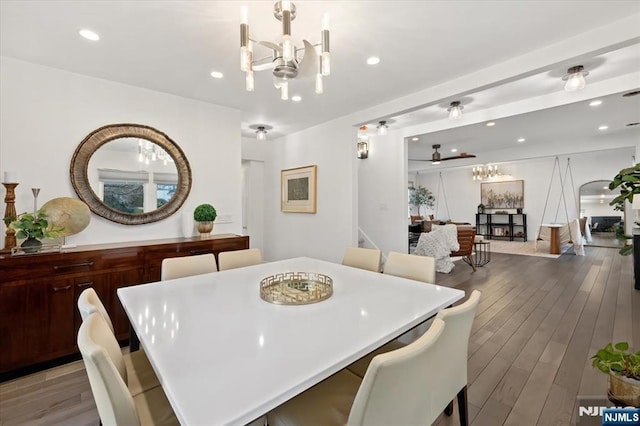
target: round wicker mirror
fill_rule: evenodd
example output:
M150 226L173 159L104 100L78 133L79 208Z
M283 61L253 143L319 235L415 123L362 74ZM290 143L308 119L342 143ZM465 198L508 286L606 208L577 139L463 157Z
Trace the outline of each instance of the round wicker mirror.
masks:
M189 163L183 151L169 136L151 127L137 124L113 124L99 128L87 135L77 148L73 156L70 168L71 182L77 194L89 207L96 214L114 222L129 225L145 224L161 220L175 213L185 201L190 191L192 178Z

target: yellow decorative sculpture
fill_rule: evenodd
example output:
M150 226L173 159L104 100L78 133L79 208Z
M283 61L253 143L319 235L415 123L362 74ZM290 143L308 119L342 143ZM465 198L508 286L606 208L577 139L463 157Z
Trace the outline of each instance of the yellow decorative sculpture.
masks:
M60 197L47 201L42 207L45 211L49 222L57 226L63 227L62 236L67 236L76 234L82 231L90 224L91 214L89 207L81 200L65 197Z

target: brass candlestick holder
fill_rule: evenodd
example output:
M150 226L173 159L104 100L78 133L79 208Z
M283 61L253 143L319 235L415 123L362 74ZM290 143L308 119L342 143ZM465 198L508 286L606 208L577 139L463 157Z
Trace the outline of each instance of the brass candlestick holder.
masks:
M18 183L1 183L6 188L6 192L4 200L6 205L4 216L4 222L6 226L6 232L4 246L0 253L10 253L12 248L16 247L17 243L14 229L9 228L9 224L13 220L9 218L15 218L17 214L15 207L15 189L18 185Z

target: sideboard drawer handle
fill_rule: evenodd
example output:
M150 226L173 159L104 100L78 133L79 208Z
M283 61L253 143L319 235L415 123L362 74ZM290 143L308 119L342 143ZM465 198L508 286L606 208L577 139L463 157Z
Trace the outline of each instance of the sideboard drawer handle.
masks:
M57 265L53 266L53 269L56 270L70 269L73 268L89 266L93 266L94 262L92 261L88 261L90 262L76 263L78 264L61 265Z
M209 254L213 252L210 250L191 250L190 253L192 255Z
M83 288L92 287L93 283L94 282L87 282L83 283L78 283L77 286L79 288Z
M58 287L53 287L53 291L55 292L66 291L70 289L71 287L71 285L66 285L68 286Z

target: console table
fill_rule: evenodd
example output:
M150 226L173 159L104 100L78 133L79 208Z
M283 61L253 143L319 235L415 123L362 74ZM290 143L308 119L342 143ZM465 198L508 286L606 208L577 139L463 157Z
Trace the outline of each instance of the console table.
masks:
M205 239L195 238L181 238L81 246L60 252L23 255L0 255L0 361L0 381L36 370L63 361L62 357L77 356L76 336L81 320L76 304L79 294L86 288L93 287L105 306L113 322L117 339L124 342L129 336L129 322L116 294L118 288L156 281L160 281L161 265L163 258L213 253L217 261L218 252L249 248L249 237L230 234L218 234Z
M526 214L497 214L483 213L481 214L476 214L476 235L482 236L488 239L497 239L506 238L510 241L517 239L527 242L527 229Z

